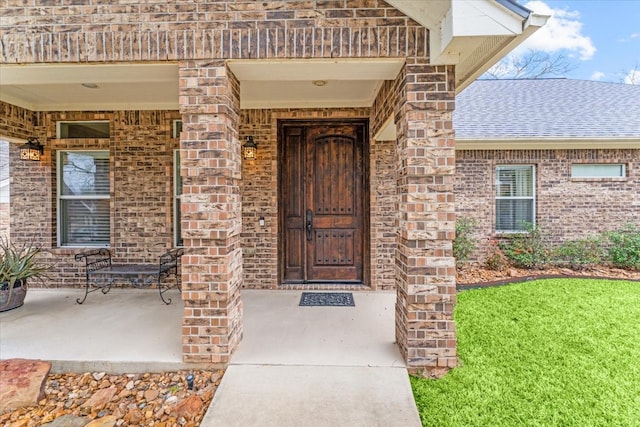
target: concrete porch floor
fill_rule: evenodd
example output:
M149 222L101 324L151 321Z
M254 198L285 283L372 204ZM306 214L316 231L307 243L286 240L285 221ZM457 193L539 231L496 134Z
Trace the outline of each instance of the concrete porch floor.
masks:
M294 425L324 426L353 425L416 426L420 424L410 388L405 364L394 341L395 292L354 292L355 307L299 307L301 291L242 290L244 335L201 426ZM153 372L195 368L182 362L181 343L181 321L183 305L176 291L165 295L173 299L172 305L164 305L155 290L113 289L107 296L95 291L82 306L74 301L84 293L79 289L30 289L23 307L0 314L0 359L19 358L51 360L53 372L78 371L103 371L113 373Z

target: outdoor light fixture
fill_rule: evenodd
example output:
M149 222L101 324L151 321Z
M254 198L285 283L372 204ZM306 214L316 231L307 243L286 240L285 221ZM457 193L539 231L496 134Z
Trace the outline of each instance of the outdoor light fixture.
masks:
M44 151L43 145L39 142L38 138L32 137L27 139L27 143L19 147L20 151L20 159L22 160L39 161Z
M255 160L257 156L257 145L254 141L253 136L247 136L246 141L246 143L242 146L242 150L243 158L246 160Z

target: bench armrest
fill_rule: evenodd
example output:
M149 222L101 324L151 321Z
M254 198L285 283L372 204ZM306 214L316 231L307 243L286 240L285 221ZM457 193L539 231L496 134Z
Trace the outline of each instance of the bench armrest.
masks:
M179 265L180 259L184 252L184 248L174 248L166 252L159 257L159 273L164 273L170 271L168 270L176 269L176 273Z
M79 253L75 255L75 261L80 262L84 261L87 275L92 272L111 266L111 253L109 249L104 248L100 248Z

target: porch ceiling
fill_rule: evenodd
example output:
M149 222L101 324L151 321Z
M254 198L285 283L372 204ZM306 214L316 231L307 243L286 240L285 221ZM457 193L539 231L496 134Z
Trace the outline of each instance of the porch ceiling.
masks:
M179 109L178 63L157 63L135 64L120 64L45 64L15 65L3 64L0 70L0 100L35 111L139 110L160 109ZM383 80L395 78L404 64L403 59L381 59L377 60L341 60L261 61L240 60L228 62L230 67L241 83L241 108L353 107L370 106Z

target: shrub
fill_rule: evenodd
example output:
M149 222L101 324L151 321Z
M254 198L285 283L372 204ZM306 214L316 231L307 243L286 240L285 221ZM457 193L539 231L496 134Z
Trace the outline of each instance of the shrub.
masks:
M499 246L497 240L491 240L488 247L488 251L485 263L486 267L492 270L496 271L500 271L504 269L508 266L508 262L507 258L502 251Z
M475 219L464 217L459 217L456 222L455 229L455 238L453 242L453 254L456 259L456 264L459 266L467 262L471 253L475 250L477 245L472 235L472 233L477 223Z
M553 251L553 262L558 265L565 266L575 269L579 269L600 264L601 264L607 255L604 246L602 237L598 236L590 236L582 239L567 241Z
M640 270L640 228L630 224L620 229L607 233L607 236L610 243L608 247L608 253L611 263L615 266L620 268Z
M523 223L525 232L512 234L504 241L500 243L500 248L512 264L517 267L530 269L542 266L548 261L548 253L541 228L537 227L530 223Z

